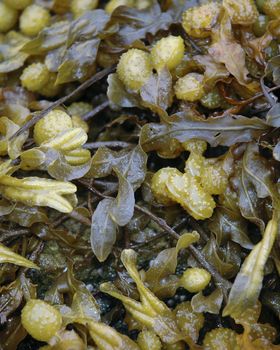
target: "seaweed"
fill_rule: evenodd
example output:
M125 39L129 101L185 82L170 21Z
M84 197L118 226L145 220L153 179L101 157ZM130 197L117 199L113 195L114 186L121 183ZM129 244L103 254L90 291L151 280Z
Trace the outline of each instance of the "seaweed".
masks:
M279 29L280 4L279 0L257 1L252 0L207 2L172 0L48 1L4 0L0 5L0 17L4 19L0 29L0 349L54 349L144 350L149 349L279 349L280 271L279 239L280 171L279 95L280 81ZM39 22L33 27L26 16L37 16Z

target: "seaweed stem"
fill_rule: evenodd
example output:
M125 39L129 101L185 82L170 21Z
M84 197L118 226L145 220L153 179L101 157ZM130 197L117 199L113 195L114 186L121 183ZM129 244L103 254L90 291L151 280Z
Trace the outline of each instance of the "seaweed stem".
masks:
M134 244L129 247L133 249L135 248L137 249L142 247L161 238L167 235L168 233L165 231L158 234L143 242L137 243ZM178 228L182 225L188 223L188 219L189 218L185 217L181 219L181 221L172 227L173 229L174 230Z
M260 80L260 84L262 89L263 94L266 99L271 106L275 105L276 102L274 98L270 95L269 90L266 86L264 82L264 76L262 76Z
M83 115L82 116L81 118L85 121L89 120L91 118L96 115L103 110L109 106L109 101L107 100L105 101L96 107L92 110Z
M24 236L29 234L30 232L30 230L28 229L10 230L0 229L1 234L0 241L1 242L2 242L19 237L20 236Z
M98 142L86 143L83 147L87 149L98 149L99 147L118 148L126 148L135 146L135 144L127 142L121 141L100 141Z
M264 92L259 92L261 93L258 93L252 97L245 100L241 101L242 106L246 105L253 102L259 98L264 96ZM280 85L276 85L278 86L275 86L266 90L267 93L269 93L277 90L280 89Z

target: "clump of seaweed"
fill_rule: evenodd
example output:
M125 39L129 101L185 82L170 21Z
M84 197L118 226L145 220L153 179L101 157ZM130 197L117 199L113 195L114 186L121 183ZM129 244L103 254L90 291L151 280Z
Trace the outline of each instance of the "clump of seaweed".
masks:
M55 350L138 350L205 349L251 350L279 349L280 286L279 217L280 106L278 101L280 82L280 0L199 1L113 0L108 1L88 0L2 0L0 4L0 342L0 350L30 349Z

